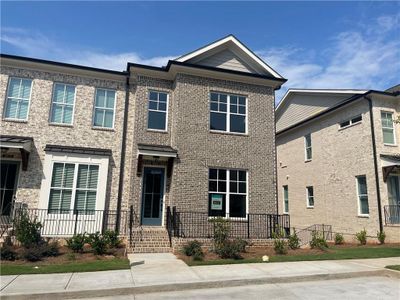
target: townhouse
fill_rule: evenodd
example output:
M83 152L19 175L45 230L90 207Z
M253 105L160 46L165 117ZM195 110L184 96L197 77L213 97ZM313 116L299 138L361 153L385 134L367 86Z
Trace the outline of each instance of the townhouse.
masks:
M376 236L378 231L385 231L389 240L398 242L400 238L400 197L399 188L400 154L398 142L400 138L399 126L395 121L398 117L400 106L399 85L385 91L363 90L323 90L289 89L276 109L276 125L278 196L279 212L290 214L292 227L303 229L316 224L324 224L331 225L334 232L344 233L347 240L354 240L354 234L365 228L369 236Z

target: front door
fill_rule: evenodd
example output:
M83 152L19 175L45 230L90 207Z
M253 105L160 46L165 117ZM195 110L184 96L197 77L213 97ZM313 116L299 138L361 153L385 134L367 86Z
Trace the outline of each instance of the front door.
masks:
M162 168L149 167L145 167L143 174L142 213L141 215L142 225L161 226L162 222L163 203L164 189L164 184L165 170Z
M400 176L394 175L389 175L387 182L389 199L389 205L400 205Z
M12 204L16 189L18 170L18 166L19 166L18 162L2 161L1 164L1 172L0 195L0 215L5 216L9 216L11 212Z

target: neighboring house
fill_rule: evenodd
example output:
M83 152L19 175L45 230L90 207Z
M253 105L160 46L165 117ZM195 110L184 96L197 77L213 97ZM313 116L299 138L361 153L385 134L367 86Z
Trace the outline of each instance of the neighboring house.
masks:
M124 73L7 55L1 55L1 87L0 91L2 120L1 153L2 182L4 177L8 183L2 186L2 213L7 214L13 195L31 208L42 208L49 224L49 214L59 226L65 228L68 220L77 216L73 210L82 210L78 227L83 229L92 220L92 230L101 226L85 210L107 210L102 218L103 222L112 214L108 210L118 210L120 219L125 219L131 206L132 223L160 228L167 227L167 206L177 212L196 212L205 216L204 220L216 216L236 218L239 222L249 220L248 214L276 214L275 144L274 93L286 80L231 35L169 62L165 67L155 67L129 63ZM65 233L70 233L72 229L65 229ZM114 217L113 222L121 223Z
M400 136L400 127L392 120L397 119L400 109L399 85L386 91L362 90L323 90L289 89L276 109L276 133L279 212L290 214L291 226L300 229L316 224L332 225L332 231L348 234L354 234L365 228L369 236L376 236L377 231L384 230L390 240L400 241L400 150L399 146ZM349 240L352 236L344 235Z

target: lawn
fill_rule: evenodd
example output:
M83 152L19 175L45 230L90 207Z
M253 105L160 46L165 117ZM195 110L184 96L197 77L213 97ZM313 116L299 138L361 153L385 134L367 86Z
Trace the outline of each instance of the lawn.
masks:
M244 258L242 259L220 259L210 253L206 253L205 260L201 261L194 261L187 257L180 255L177 256L185 261L189 266L206 265L237 264L238 263L261 263L263 262L261 257L265 254L269 256L269 262L279 262L302 261L330 260L353 259L379 258L390 257L400 257L400 245L396 244L397 245L376 245L356 246L352 245L346 246L330 246L330 248L325 251L312 249L304 249L292 250L286 255L279 255L271 254L271 248L265 249L249 250L248 252L243 254Z
M65 273L72 272L80 272L103 271L107 270L130 269L130 264L128 258L114 258L107 260L95 260L83 262L73 262L54 264L41 264L35 263L13 264L6 264L2 263L0 267L0 275L8 275L31 274Z
M400 265L390 265L388 266L385 267L392 270L400 271Z

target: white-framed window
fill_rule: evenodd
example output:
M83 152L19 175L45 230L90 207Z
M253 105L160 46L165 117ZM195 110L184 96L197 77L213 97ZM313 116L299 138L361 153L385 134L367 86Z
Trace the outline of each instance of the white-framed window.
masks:
M345 128L358 123L361 123L362 119L362 115L357 115L359 116L356 116L352 118L347 120L340 123L339 126L341 128Z
M224 93L210 92L210 130L215 131L220 131L225 132L247 134L247 101L246 96L225 94Z
M367 184L366 177L365 175L361 175L356 177L357 185L358 205L359 211L359 215L369 215L369 206L368 201Z
M288 187L289 186L285 185L283 187L283 213L288 214L289 212L289 192Z
M393 112L381 111L381 120L383 135L383 140L384 144L394 145L396 144L394 128L393 116Z
M314 206L314 191L313 186L308 186L306 187L307 201L307 207L309 208L313 208Z
M57 124L66 124L71 125L73 122L73 118L75 98L75 86L61 83L55 83L54 85L53 92L51 109L50 122Z
M312 159L312 145L311 134L308 134L304 136L305 154L305 160L308 161Z
M148 108L148 121L147 128L151 130L167 131L168 115L168 94L164 92L154 91L149 91Z
M247 214L247 181L248 183L247 175L247 171L243 170L230 169L223 169L209 168L209 216L214 217L218 216L236 218L246 218Z
M48 213L64 213L69 214L71 209L78 214L94 214L96 207L96 202L99 174L99 165L74 163L55 162L53 165L51 180L51 184L48 203Z
M4 113L4 117L5 119L26 121L28 119L28 115L30 103L32 86L32 81L33 80L29 79L10 77L8 85L7 95L5 108Z
M111 129L114 128L115 113L116 99L116 91L107 89L98 88L96 89L95 98L93 125L94 127L107 128Z

